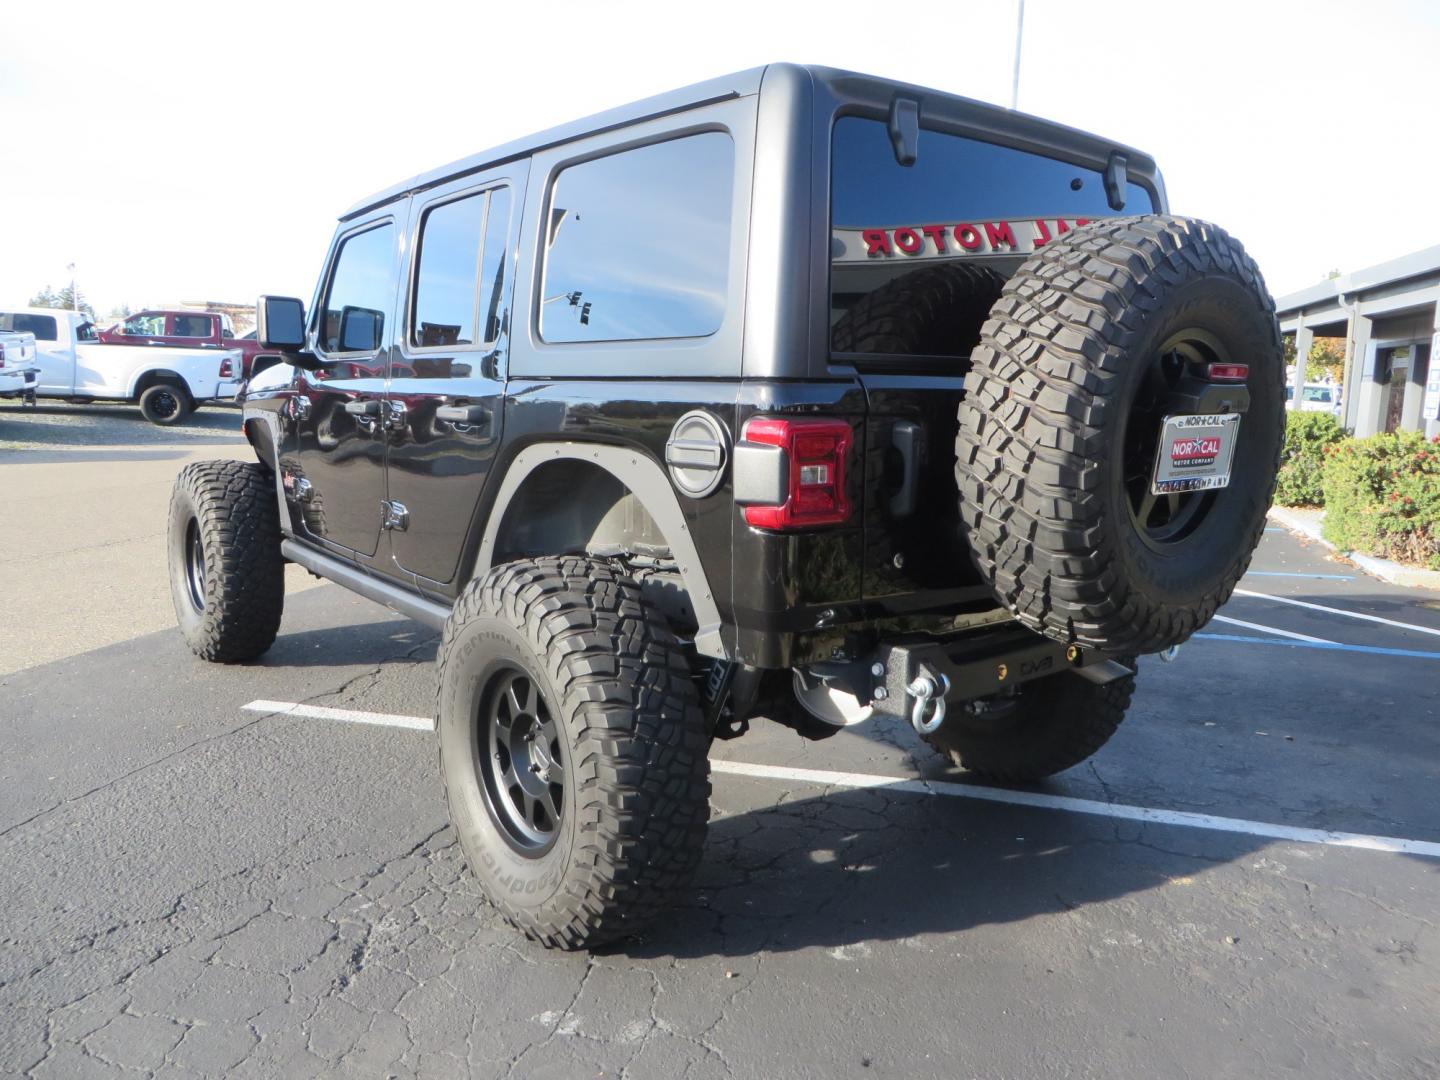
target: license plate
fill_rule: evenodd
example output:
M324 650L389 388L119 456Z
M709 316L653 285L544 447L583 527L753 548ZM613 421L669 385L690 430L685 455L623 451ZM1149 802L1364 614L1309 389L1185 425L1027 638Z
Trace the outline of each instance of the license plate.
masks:
M1240 414L1184 415L1167 417L1163 424L1152 485L1152 493L1163 494L1224 488L1229 484L1231 465L1240 422Z

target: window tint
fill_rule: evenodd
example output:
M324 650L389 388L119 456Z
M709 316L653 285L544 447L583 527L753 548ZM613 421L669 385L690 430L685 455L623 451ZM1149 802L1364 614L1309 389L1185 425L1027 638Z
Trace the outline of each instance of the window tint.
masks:
M427 211L423 218L416 280L411 343L419 347L465 346L494 340L498 335L499 312L503 286L502 276L509 215L509 189L502 188L486 193L479 193L443 204ZM477 311L482 322L482 335L476 338Z
M211 337L211 320L209 316L203 315L176 315L174 319L174 335L186 337Z
M907 168L896 161L886 124L877 120L846 116L835 124L832 149L832 258L831 291L832 346L836 351L966 356L978 339L979 328L1005 280L1033 250L1093 218L1153 212L1152 198L1143 187L1129 183L1123 212L1108 206L1101 172L1032 153L922 128L916 162ZM908 302L919 310L944 311L944 317L906 320L903 333L880 315L885 309Z
M384 339L385 319L394 295L394 227L387 224L347 237L339 248L326 297L319 337L321 350L328 352L372 352L379 349Z
M33 334L38 341L58 341L57 323L55 317L23 313L0 313L0 330Z
M549 342L569 342L705 336L718 330L725 312L730 242L730 221L734 163L733 141L726 133L709 132L629 150L566 168L558 175L552 195L540 322L541 336Z

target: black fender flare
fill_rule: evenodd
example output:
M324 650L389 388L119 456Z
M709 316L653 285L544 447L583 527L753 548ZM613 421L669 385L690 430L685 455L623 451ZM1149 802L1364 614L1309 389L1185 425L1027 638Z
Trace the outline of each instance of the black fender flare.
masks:
M529 475L546 463L564 459L577 460L609 472L634 495L662 532L674 555L698 623L694 644L700 654L719 659L730 659L722 634L723 620L681 507L665 472L654 460L639 450L585 443L545 442L524 448L510 461L490 512L488 526L478 552L473 573L478 578L493 567L500 524Z

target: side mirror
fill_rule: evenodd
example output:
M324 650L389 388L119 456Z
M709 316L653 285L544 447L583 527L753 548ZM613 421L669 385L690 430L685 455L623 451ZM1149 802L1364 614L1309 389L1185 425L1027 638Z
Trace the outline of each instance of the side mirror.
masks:
M339 352L374 352L380 348L383 334L384 314L377 310L347 305L342 308L339 326Z
M257 338L263 348L285 351L298 351L303 349L306 343L304 303L296 297L260 296L257 302Z

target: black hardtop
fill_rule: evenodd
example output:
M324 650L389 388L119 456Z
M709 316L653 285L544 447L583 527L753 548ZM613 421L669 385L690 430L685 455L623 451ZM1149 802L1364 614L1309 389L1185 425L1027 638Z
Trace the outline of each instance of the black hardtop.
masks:
M896 96L910 97L920 102L922 123L940 116L962 121L975 133L998 142L1025 147L1043 146L1091 162L1115 150L1127 155L1129 172L1151 180L1163 198L1154 159L1139 150L1065 125L962 96L881 77L823 66L774 63L700 82L574 120L468 156L404 180L363 199L341 215L340 221L349 220L387 202L581 138L717 102L749 96L774 86L812 97L827 97L847 111L863 113L886 109Z

